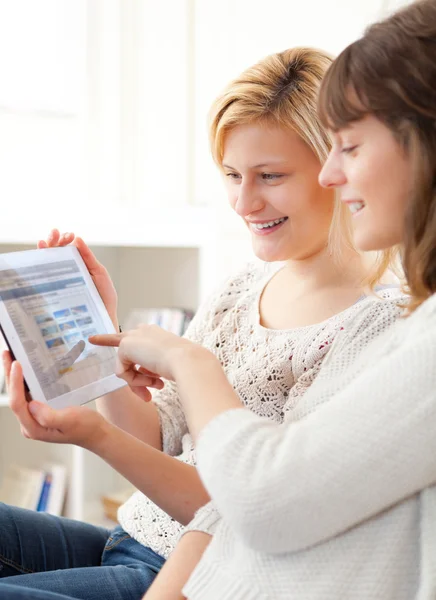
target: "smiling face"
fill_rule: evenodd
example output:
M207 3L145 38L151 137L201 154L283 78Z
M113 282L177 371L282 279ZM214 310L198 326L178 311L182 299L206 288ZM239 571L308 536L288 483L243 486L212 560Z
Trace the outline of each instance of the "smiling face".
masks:
M333 146L328 158L320 174L320 184L327 188L338 188L341 201L346 203L352 213L353 219L354 243L359 250L368 251L385 249L401 243L404 236L405 211L411 185L411 166L404 150L396 140L392 132L379 120L370 114L333 134Z
M320 163L314 154L295 132L271 125L262 124L238 125L227 133L224 144L222 169L231 206L245 222L251 233L254 252L261 260L269 261L301 260L316 254L326 248L334 205L334 195L330 189L322 189L318 182Z

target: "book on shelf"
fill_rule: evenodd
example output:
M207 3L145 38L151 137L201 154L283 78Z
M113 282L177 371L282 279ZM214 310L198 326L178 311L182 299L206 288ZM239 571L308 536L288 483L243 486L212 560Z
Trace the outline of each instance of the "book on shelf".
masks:
M47 472L48 473L44 473L44 479L39 497L38 502L36 509L39 512L47 512L48 500L52 483L51 473Z
M42 468L31 468L18 465L10 465L2 477L0 488L0 501L12 505L40 512L46 512L58 516L62 514L66 495L67 479L67 471L65 466L58 464L50 464Z
M10 465L3 476L0 487L0 501L11 505L33 510L36 510L38 505L45 479L45 474L43 470L14 465Z
M194 315L193 311L187 309L177 308L142 308L133 310L128 316L124 324L123 329L128 330L136 327L142 324L155 324L170 332L180 336L185 332Z

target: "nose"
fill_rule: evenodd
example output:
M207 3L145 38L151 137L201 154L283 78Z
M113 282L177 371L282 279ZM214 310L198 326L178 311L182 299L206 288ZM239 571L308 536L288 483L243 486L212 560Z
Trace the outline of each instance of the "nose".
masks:
M252 213L259 211L264 207L265 203L260 192L257 188L256 185L242 180L241 184L238 187L236 199L233 206L236 213L240 216L245 218Z
M318 179L320 185L325 188L329 188L338 187L346 183L346 178L341 165L340 157L337 151L332 150L329 155L320 172Z

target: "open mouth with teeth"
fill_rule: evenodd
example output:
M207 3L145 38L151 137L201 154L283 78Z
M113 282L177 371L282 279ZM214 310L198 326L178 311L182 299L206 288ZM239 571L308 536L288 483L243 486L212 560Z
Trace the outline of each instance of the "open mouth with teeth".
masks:
M286 221L287 221L288 217L284 217L282 218L263 223L251 223L250 225L253 230L258 231L271 230L277 228L281 225Z
M364 202L360 201L356 201L356 202L349 203L348 206L350 210L353 215L356 214L362 210L365 206Z

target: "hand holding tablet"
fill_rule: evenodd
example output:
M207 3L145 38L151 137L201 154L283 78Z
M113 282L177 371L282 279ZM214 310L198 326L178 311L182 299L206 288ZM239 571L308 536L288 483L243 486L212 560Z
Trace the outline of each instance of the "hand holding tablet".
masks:
M22 366L25 380L32 396L57 408L84 403L126 385L115 375L116 353L112 348L97 348L87 343L90 335L116 332L112 321L76 246L65 246L5 254L0 255L0 324L11 351Z
M13 364L8 352L3 355L3 362L6 376L11 408L21 425L21 431L24 437L35 440L56 443L72 443L96 452L100 444L110 438L112 427L100 413L83 406L76 406L55 410L47 404L28 399L25 392L22 368L16 360Z

